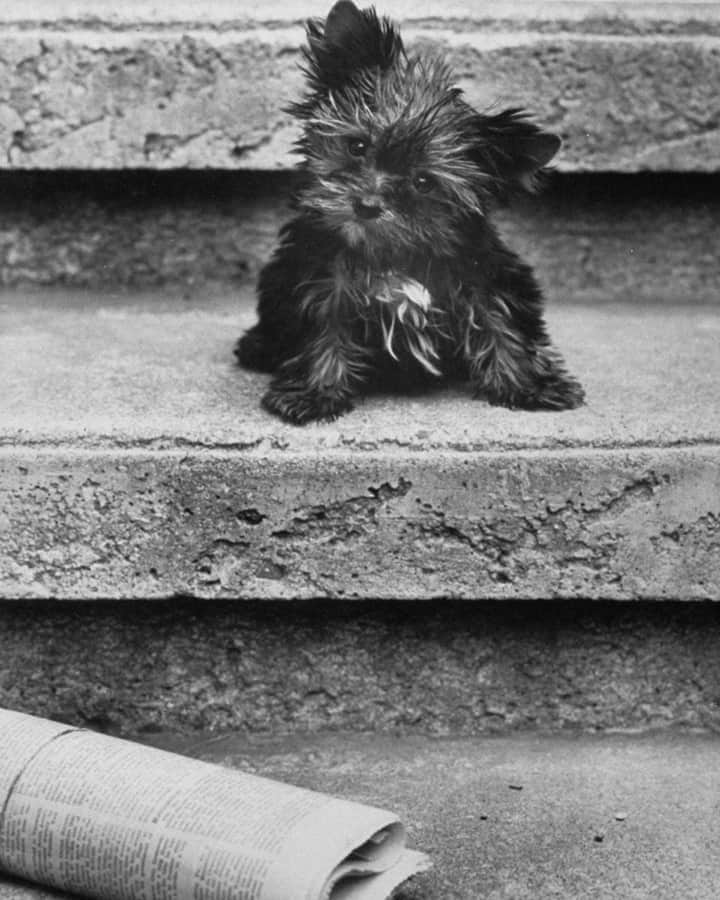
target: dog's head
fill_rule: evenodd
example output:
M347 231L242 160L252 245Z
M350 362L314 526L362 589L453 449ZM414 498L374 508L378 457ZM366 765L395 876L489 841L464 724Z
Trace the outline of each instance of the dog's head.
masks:
M437 56L406 53L397 29L386 18L379 18L373 9L360 10L349 0L338 0L324 21L311 20L307 27L308 45L304 48L308 94L291 108L304 124L299 146L304 156L307 181L299 196L299 206L315 214L354 247L371 250L391 245L396 252L421 250L432 253L451 253L464 220L483 211L486 199L515 186L531 187L535 174L550 161L560 147L560 139L535 127L521 110L507 110L496 115L480 115L464 101L447 65Z

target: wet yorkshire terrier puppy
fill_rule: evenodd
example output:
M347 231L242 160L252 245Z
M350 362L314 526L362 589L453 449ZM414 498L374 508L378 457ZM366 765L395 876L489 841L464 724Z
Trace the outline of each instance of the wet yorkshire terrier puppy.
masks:
M295 424L332 419L353 408L353 399L372 386L412 385L444 376L469 380L477 396L493 404L522 409L571 409L583 403L582 386L566 373L561 357L550 345L542 315L542 294L530 268L503 244L487 217L488 203L516 187L532 189L538 173L559 150L560 138L541 131L517 108L492 115L479 114L464 101L445 62L433 56L406 53L396 28L372 9L360 10L349 0L339 0L323 22L309 21L305 51L308 92L291 110L302 123L303 181L296 197L296 216L281 230L281 243L259 278L258 323L242 336L235 350L241 365L274 374L262 402L266 409Z

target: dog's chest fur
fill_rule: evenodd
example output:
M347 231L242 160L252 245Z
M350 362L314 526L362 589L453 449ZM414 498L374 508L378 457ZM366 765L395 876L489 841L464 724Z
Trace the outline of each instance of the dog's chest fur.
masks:
M436 299L421 281L403 272L390 269L378 272L357 265L350 267L340 260L336 272L337 288L352 300L358 314L366 321L379 324L385 351L396 360L408 353L427 371L438 376L442 374L438 364L440 359L437 346L438 328L438 316L443 314Z

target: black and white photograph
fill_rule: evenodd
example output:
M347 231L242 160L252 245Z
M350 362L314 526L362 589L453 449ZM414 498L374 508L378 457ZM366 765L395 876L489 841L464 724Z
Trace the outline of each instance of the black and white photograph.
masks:
M3 0L0 4L0 900L719 900L720 879L720 2L641 0Z

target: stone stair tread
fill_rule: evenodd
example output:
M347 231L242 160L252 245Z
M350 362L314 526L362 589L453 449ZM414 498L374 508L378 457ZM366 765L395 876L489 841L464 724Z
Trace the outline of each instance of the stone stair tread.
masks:
M100 296L90 294L6 292L0 296L0 376L4 397L0 437L2 444L79 447L188 446L292 452L356 450L471 451L537 448L622 448L691 445L720 442L720 354L716 353L720 329L720 310L716 307L638 307L634 305L555 307L548 314L551 334L572 371L586 387L588 404L579 410L561 413L512 411L474 401L462 386L442 386L426 394L370 396L337 422L294 428L262 411L259 402L268 378L237 367L232 351L234 338L254 320L250 290L237 297L223 296L208 300L146 295Z
M7 293L3 295L0 370L4 404L0 435L0 487L3 530L0 545L0 597L70 599L200 597L236 599L368 598L581 599L699 600L720 598L717 574L720 453L720 356L717 351L720 316L717 306L639 307L632 304L554 307L549 314L551 334L589 394L587 407L560 413L510 411L475 401L463 387L444 387L416 396L375 395L335 422L293 427L265 413L259 403L269 377L237 368L231 351L238 332L254 320L250 290L241 297L202 298Z
M296 162L291 150L298 131L284 110L301 89L298 48L303 38L301 23L307 16L326 14L331 0L299 0L248 5L216 0L198 7L187 0L171 5L99 0L10 0L0 12L0 59L5 65L5 91L0 109L0 169L287 169ZM402 22L406 44L432 44L451 62L470 101L480 108L525 105L565 140L556 164L564 171L715 171L717 153L718 5L704 2L621 4L617 2L488 3L388 0L379 10Z
M156 26L193 23L198 28L255 23L276 26L281 23L298 23L311 16L323 16L332 4L325 0L268 0L262 3L238 3L234 0L208 0L203 4L201 15L194 0L177 0L170 5L138 0L125 0L120 6L113 0L6 0L0 12L0 23L28 27L32 24L90 24L96 26L126 24ZM616 19L629 31L632 23L663 20L667 22L717 22L720 16L715 0L694 0L670 3L665 0L627 3L622 0L556 0L540 5L532 0L510 0L471 2L467 0L454 0L443 5L443 20L474 21L487 24L488 20L499 22L581 22L588 19L597 23ZM381 11L399 20L423 21L437 19L439 7L436 0L385 0Z
M408 827L410 844L431 854L435 868L411 882L401 895L406 900L508 900L566 898L570 900L607 900L618 897L715 900L720 879L720 859L708 849L718 844L716 801L720 787L720 742L717 736L657 732L643 735L547 736L522 734L503 737L461 739L352 734L252 738L240 734L154 738L153 743L204 759L397 811ZM5 878L0 880L0 900L49 900L59 894Z

